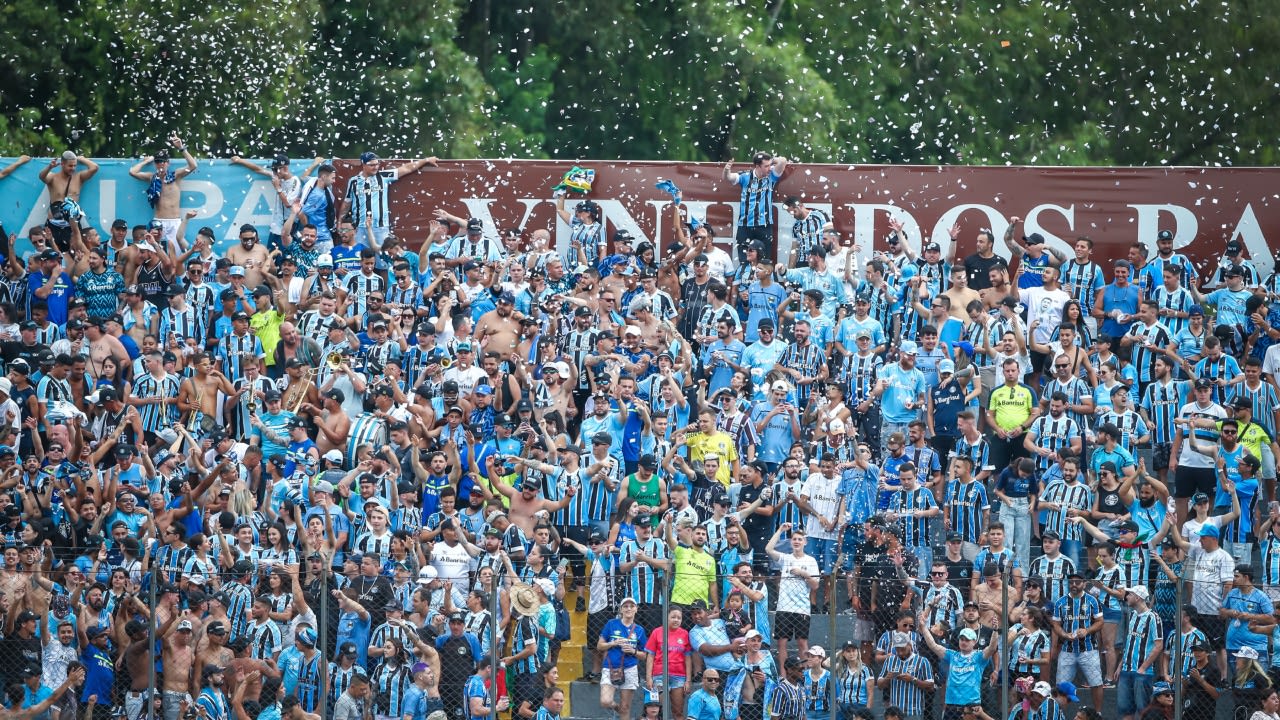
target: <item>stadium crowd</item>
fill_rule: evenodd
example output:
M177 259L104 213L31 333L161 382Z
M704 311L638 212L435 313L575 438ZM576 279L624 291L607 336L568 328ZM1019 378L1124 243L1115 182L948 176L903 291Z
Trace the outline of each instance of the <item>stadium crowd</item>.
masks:
M276 189L269 229L245 225L226 251L179 206L182 181L200 166L179 138L131 169L154 207L154 217L115 219L104 239L77 203L98 166L70 151L40 170L51 200L48 221L25 231L33 249L19 256L17 237L2 232L0 427L0 633L6 717L239 720L560 719L569 679L598 683L601 706L622 718L815 720L820 717L973 720L995 717L1007 692L1014 720L1169 718L1211 719L1223 692L1267 720L1280 719L1280 506L1275 497L1280 341L1280 276L1264 277L1233 241L1206 267L1175 251L1171 232L1133 242L1126 258L1097 263L1087 236L1065 253L1011 219L1000 256L991 230L941 246L907 234L899 222L874 254L854 246L825 213L783 193L788 160L757 152L747 167L725 164L723 181L742 193L736 227L716 228L690 213L671 183L673 236L648 240L605 230L599 203L557 192L569 242L558 251L550 228L495 227L441 210L420 249L397 237L391 184L437 164L434 157L389 166L367 151L343 188L322 158L297 175L283 155L265 167L233 157ZM817 614L840 614L845 643L823 649ZM582 621L588 650L580 667L559 658ZM777 256L778 223L791 222L792 252Z

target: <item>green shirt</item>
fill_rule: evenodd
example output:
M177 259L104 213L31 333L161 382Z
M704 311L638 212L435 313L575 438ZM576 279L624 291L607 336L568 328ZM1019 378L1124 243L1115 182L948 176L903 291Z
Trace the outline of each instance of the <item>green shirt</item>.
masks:
M677 545L674 555L674 575L671 598L672 603L683 605L691 604L695 600L701 599L710 604L710 587L715 578L716 570L714 556L704 551Z

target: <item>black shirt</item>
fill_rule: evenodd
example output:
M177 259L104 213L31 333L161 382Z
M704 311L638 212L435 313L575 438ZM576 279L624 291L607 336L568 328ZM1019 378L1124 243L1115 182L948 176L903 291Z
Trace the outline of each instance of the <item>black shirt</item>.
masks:
M969 288L979 292L991 287L989 273L991 269L998 267L1008 268L1008 262L997 254L989 258L984 258L975 253L964 258L963 264L967 274Z
M754 513L741 521L741 527L745 530L753 548L763 547L772 533L771 526L772 517ZM740 504L750 504L755 502L765 487L765 482L758 487L751 485L746 485L740 489L738 499Z
M966 601L969 599L970 585L973 574L973 562L966 560L963 556L958 560L953 561L944 555L940 561L946 564L948 575L948 582L959 590L962 596Z

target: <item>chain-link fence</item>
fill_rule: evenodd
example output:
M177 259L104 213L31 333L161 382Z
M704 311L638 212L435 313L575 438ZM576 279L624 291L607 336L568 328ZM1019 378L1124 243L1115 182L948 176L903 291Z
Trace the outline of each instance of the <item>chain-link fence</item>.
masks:
M329 719L353 711L389 718L443 710L450 719L489 714L531 718L543 705L573 717L687 717L692 705L714 695L727 717L764 718L795 689L810 718L884 717L893 708L904 717L938 718L981 712L991 717L1036 717L1044 701L1091 718L1136 715L1165 703L1174 717L1210 719L1239 708L1261 708L1280 678L1279 587L1255 548L1204 540L1164 543L1156 553L1141 545L1098 543L1084 549L1079 573L1034 561L1025 569L1012 556L983 547L972 560L950 542L935 548L926 566L896 531L868 524L858 541L827 548L798 534L761 548L704 546L701 536L671 546L593 540L577 576L570 557L576 543L563 537L516 557L501 551L464 557L444 542L418 551L272 553L239 525L214 538L162 528L163 541L124 535L83 551L45 543L7 547L0 575L0 674L13 709L70 718L94 702L93 715L125 714L131 720L248 717L294 706Z

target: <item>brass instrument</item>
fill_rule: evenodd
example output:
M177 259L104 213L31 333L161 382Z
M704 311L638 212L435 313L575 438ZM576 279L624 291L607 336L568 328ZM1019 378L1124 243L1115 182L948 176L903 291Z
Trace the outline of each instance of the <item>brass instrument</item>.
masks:
M251 397L247 404L247 410L250 415L255 414L257 407L256 398L251 396Z
M344 361L344 357L342 353L338 351L334 351L329 353L326 359L326 363L329 368L336 371Z
M446 356L439 360L439 364L442 369L449 369L453 363L452 359Z

